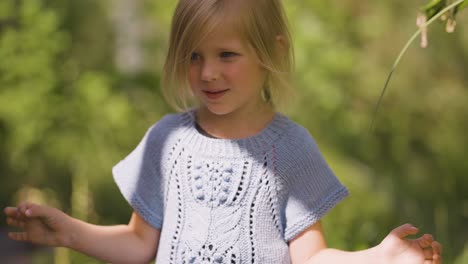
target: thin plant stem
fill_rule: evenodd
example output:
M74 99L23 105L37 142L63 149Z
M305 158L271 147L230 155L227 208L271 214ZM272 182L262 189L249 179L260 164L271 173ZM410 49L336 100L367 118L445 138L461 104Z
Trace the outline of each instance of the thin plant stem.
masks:
M392 67L390 72L387 78L383 89L380 95L374 111L373 117L371 123L369 131L372 131L378 111L382 101L384 95L386 91L391 78L393 74L401 59L406 52L409 47L412 43L418 36L421 32L423 28L427 27L441 16L446 12L465 1L466 0L459 0L449 5L434 16L420 27L412 36L407 42L403 49L400 52Z

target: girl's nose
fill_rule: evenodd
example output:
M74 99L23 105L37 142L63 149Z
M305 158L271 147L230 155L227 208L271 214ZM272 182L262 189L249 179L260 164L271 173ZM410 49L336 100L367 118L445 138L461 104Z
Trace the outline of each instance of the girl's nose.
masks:
M203 64L201 74L201 79L206 82L215 81L219 78L219 72L215 64L215 63L210 62L206 62L204 63Z

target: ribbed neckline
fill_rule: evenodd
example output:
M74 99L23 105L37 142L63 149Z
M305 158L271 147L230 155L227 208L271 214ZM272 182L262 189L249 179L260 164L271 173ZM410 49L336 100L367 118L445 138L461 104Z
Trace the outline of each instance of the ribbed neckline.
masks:
M276 112L272 120L258 133L250 137L239 139L228 139L212 138L200 133L196 127L196 122L195 109L182 114L181 116L183 125L185 129L184 133L188 144L185 145L197 152L201 152L205 155L219 155L232 157L248 155L261 152L271 148L273 144L279 140L292 126L292 122L285 116L280 113Z

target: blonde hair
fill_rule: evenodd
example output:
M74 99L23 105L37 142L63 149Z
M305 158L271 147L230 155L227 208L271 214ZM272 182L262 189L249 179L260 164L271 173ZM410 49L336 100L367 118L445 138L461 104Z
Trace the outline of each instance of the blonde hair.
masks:
M168 103L177 110L186 110L193 102L193 95L188 82L188 77L190 58L192 53L203 39L217 26L229 18L251 48L258 59L260 64L268 72L263 93L264 98L275 106L281 105L291 90L291 75L294 65L294 55L285 12L280 0L180 0L177 6L173 17L168 51L163 71L162 84L163 93Z

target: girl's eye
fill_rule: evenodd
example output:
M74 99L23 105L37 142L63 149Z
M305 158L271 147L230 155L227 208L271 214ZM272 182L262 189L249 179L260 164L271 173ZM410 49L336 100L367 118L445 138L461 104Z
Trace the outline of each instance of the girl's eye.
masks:
M194 52L194 53L191 54L191 61L196 61L200 59L201 58L200 54Z
M237 55L236 53L232 52L221 52L220 57L223 58L231 58Z

